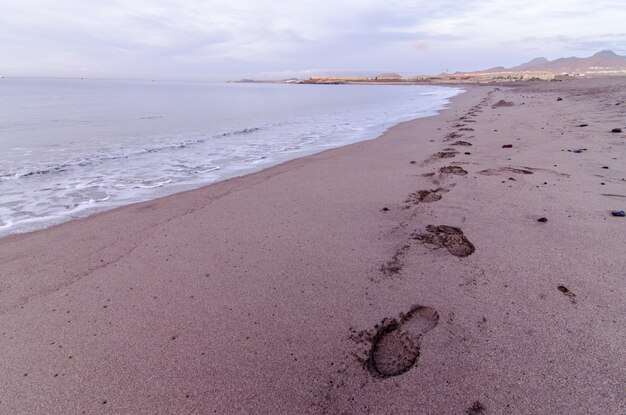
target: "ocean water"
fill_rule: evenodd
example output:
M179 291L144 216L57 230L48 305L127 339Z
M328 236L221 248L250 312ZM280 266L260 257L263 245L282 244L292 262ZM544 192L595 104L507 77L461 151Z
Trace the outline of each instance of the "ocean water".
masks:
M293 158L376 137L398 122L434 114L445 107L451 97L462 91L455 88L431 86L390 86L250 84L32 79L6 79L0 79L0 236L43 228L94 212L185 190L255 171Z

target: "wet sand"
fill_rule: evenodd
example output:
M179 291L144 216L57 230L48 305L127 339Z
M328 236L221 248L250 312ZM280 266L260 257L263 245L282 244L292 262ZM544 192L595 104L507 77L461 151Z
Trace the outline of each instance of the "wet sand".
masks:
M523 414L622 413L626 410L626 281L626 219L612 216L610 211L626 209L626 134L610 132L616 127L626 131L626 79L530 83L519 86L474 86L453 100L453 106L437 116L399 124L380 138L296 160L261 172L160 199L121 208L30 234L0 239L0 413L21 414L115 413L140 414L236 413Z

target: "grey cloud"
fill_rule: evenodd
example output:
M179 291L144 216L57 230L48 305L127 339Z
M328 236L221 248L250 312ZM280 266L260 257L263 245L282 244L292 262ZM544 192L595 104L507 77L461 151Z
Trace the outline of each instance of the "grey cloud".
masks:
M229 1L151 0L89 2L77 0L50 2L42 0L24 0L5 5L0 20L0 74L38 76L91 76L207 79L236 77L240 74L269 73L310 73L311 68L326 68L327 73L334 70L371 71L379 68L414 73L437 72L449 67L462 70L499 65L513 65L537 56L573 51L590 54L600 49L626 49L620 27L621 1L598 0L592 9L585 0L547 0L540 3L528 0L514 0L505 3L474 0L459 1L359 0L306 0L288 3L278 0L233 0Z

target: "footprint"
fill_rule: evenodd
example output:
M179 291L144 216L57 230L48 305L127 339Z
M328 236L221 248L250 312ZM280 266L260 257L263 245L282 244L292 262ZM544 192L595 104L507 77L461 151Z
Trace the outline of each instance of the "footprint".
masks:
M429 203L437 201L442 199L442 194L450 191L443 188L438 188L433 190L422 190L411 193L405 202L406 203L411 203L415 205L422 203Z
M494 175L498 175L502 173L508 173L521 174L528 175L533 174L533 171L525 169L514 168L510 167L502 167L504 168L492 169L488 169L480 171L477 173L484 175L490 176Z
M434 158L453 158L459 152L453 151L443 151L436 153L434 156Z
M459 166L444 166L446 167L441 167L439 170L440 173L445 174L450 174L463 176L468 174L468 172Z
M462 137L464 135L455 132L451 132L445 136L446 139L451 140L453 139Z
M467 257L475 252L475 247L465 236L460 228L444 225L435 226L430 224L426 229L429 233L419 234L413 234L412 238L425 244L433 246L435 249L444 247L453 255L459 257Z
M381 270L384 275L388 277L392 276L401 272L404 265L402 259L409 249L411 245L405 244L396 250L392 258L381 266Z
M507 107L513 106L516 105L512 102L503 100L501 100L492 106L492 108Z
M385 319L373 338L367 363L371 374L376 377L385 378L400 375L411 369L417 362L420 355L421 340L424 335L438 325L439 314L432 308L418 305L412 307L408 313L400 316L399 321L394 319Z

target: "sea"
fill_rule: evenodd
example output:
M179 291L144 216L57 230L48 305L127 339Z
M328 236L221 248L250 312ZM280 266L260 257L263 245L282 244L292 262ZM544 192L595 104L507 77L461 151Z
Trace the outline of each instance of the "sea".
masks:
M37 230L114 207L152 199L257 171L282 162L328 149L378 137L387 129L402 121L434 115L449 103L449 99L463 91L459 88L414 85L324 85L287 84L45 79L3 78L0 82L0 236Z

